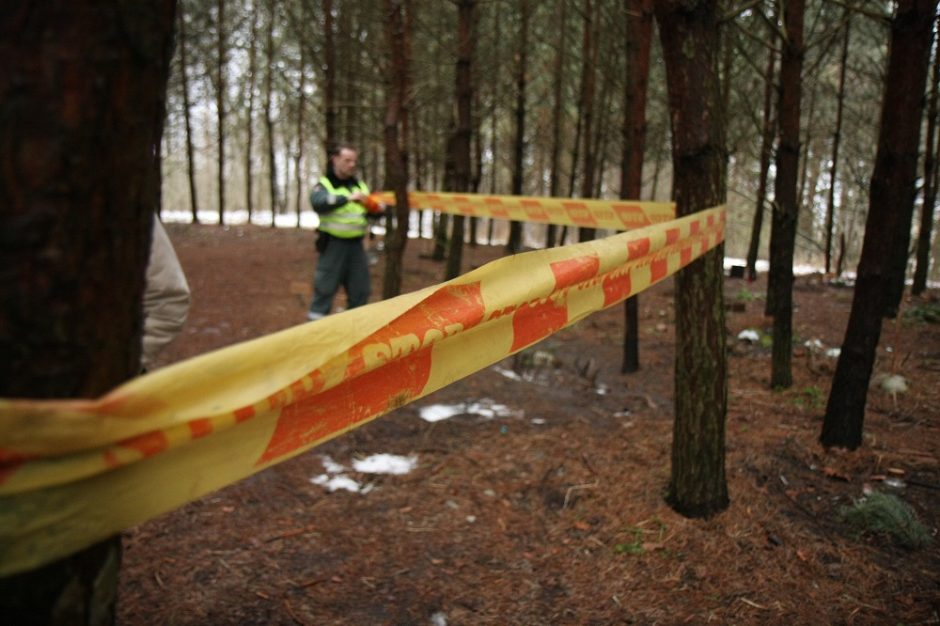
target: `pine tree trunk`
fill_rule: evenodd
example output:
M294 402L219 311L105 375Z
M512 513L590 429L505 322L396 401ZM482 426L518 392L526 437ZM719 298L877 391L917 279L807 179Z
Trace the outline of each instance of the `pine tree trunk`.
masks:
M217 176L219 225L224 224L225 197L225 104L226 76L225 67L227 62L226 58L225 17L225 0L217 0L217 49L216 86L217 128Z
M678 273L676 277L676 322L675 417L672 450L672 465L666 500L678 513L691 517L708 517L726 509L729 503L725 473L725 420L727 409L727 373L723 297L722 244ZM720 108L721 94L718 70L719 30L716 0L659 0L654 3L666 67L673 140L674 193L678 217L693 213L725 202L725 145Z
M251 13L251 23L249 47L248 90L248 102L246 116L245 179L245 199L248 223L252 223L253 207L253 162L254 136L254 114L257 60L257 21L258 17L257 0L252 0Z
M803 40L804 0L794 0L784 4L783 18L786 35L781 62L779 107L779 144L777 157L771 240L771 272L773 285L768 294L768 299L772 298L774 320L771 383L772 388L789 388L792 384L792 307L793 261L799 209L797 184L799 175L801 76L804 47Z
M389 234L386 240L386 264L383 287L383 300L401 294L404 252L407 242L409 209L407 193L407 134L403 129L409 88L408 73L410 64L408 21L405 14L410 14L409 0L384 0L386 19L386 37L390 58L391 69L385 120L385 147L386 177L389 187L395 192L397 226Z
M0 68L15 80L0 80L0 118L3 122L0 162L4 171L25 174L0 177L0 231L8 245L0 246L0 265L5 275L0 291L0 397L47 398L96 398L139 372L142 320L140 307L152 225L161 183L159 153L177 2L168 0L130 5L103 0L64 3L6 2L0 28ZM0 579L0 614L6 624L113 624L120 558L120 537L113 537L46 566ZM43 146L42 160L21 146Z
M769 172L774 140L773 101L775 74L776 50L772 44L768 52L767 68L764 77L764 100L762 133L757 198L746 263L746 271L749 280L753 281L757 278L756 264L759 253L761 236L763 228L764 208L766 201ZM770 20L776 25L777 19L775 11ZM775 29L770 31L775 34ZM777 39L773 36L772 41Z
M924 189L916 254L916 267L913 279L912 294L919 295L926 290L930 260L931 238L937 190L938 151L940 146L935 140L937 128L938 100L938 87L940 87L940 50L935 49L933 58L927 116L927 132L925 146L924 171Z
M580 102L579 108L582 112L583 120L584 154L584 170L581 182L581 197L588 198L592 197L596 159L596 155L591 145L595 94L595 68L597 64L598 47L594 31L594 11L591 0L583 0L583 18L584 22L583 33ZM595 239L595 228L580 227L578 231L578 237L579 243Z
M274 126L272 114L273 88L274 90L273 79L275 69L274 48L274 40L273 36L277 9L277 0L268 0L268 20L266 38L266 47L267 69L265 83L265 125L266 131L269 191L269 199L272 218L271 226L276 228L276 219L278 211L278 200L277 165L275 157L275 147Z
M336 100L336 55L334 37L333 0L323 0L324 22L324 94L325 128L324 147L327 154L337 142L337 123Z
M529 0L520 0L520 21L519 44L517 53L518 59L516 70L516 103L514 115L516 132L514 141L512 183L512 195L522 195L523 189L525 141L526 96L527 78L528 40L530 9ZM522 250L522 240L523 226L522 222L512 221L510 225L510 231L506 249L512 255Z
M621 169L621 199L639 200L642 192L642 174L646 135L646 108L652 32L652 0L629 0L624 4L626 16L627 30L624 91L623 146ZM638 295L626 299L624 306L625 327L621 373L632 373L639 370Z
M199 223L198 212L198 198L196 186L195 161L192 136L191 109L189 94L188 72L185 19L185 4L180 0L178 11L178 34L180 50L180 70L184 110L184 119L186 136L187 168L191 207L192 223Z
M848 8L845 8L845 31L843 37L837 98L837 105L829 181L828 199L825 223L825 272L829 275L832 265L832 250L835 208L835 185L838 167L845 93L845 84L851 25L851 14Z
M553 89L552 132L550 166L549 197L557 197L559 192L560 162L562 124L562 116L564 104L563 93L563 87L565 76L564 68L565 64L567 40L567 0L560 0L560 14L558 24L558 28L560 39L559 45L556 50L553 65ZM557 225L549 224L547 228L545 247L553 247L556 243Z
M884 314L891 296L888 291L894 278L891 265L892 255L898 244L909 236L916 190L915 185L923 101L937 0L900 0L891 28L890 52L884 94L892 94L883 101L878 146L870 187L870 203L852 307L825 414L820 440L825 447L842 447L853 450L861 446L867 396Z
M454 168L453 187L452 191L465 192L469 190L471 175L472 104L473 100L472 69L474 50L473 25L476 0L459 0L457 4L458 14L458 46L455 76L455 94L457 114L457 123L452 143ZM461 266L464 235L464 215L454 216L451 242L445 272L445 280L457 277L461 272Z

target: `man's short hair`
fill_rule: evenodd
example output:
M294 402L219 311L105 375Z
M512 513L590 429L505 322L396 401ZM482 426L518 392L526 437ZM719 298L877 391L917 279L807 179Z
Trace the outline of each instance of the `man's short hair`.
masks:
M337 156L344 150L350 150L355 152L359 152L356 147L349 143L343 142L333 144L328 151L328 157L332 157Z

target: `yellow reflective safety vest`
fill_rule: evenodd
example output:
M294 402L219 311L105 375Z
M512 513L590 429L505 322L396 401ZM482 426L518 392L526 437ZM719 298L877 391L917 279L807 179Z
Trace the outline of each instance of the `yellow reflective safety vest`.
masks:
M363 205L357 202L347 201L345 204L331 211L319 215L320 220L319 229L335 237L351 239L357 237L362 237L367 233L368 223L366 218L367 210ZM351 189L345 187L335 188L327 176L319 178L319 183L332 195L349 197L353 192L358 191L364 194L369 194L369 189L367 185L360 181Z

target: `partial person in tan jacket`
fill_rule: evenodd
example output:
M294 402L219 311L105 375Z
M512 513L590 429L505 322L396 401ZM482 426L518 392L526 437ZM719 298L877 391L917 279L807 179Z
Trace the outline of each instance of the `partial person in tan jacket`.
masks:
M154 215L150 257L147 268L145 290L142 303L144 316L141 363L143 372L152 369L158 353L174 340L181 331L187 318L191 300L189 286L172 244L159 218Z

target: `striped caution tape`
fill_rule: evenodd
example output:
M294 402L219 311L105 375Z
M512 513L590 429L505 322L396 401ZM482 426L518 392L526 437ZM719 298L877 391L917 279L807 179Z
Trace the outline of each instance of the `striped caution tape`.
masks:
M724 240L725 210L718 207L680 219L599 240L502 258L448 282L203 355L134 379L96 400L0 400L0 576L38 567L287 459L488 366L603 308L609 307L671 275Z
M447 213L470 216L617 230L629 230L675 219L675 203L628 201L611 201L584 199L490 195L465 193L409 192L409 207L414 208L429 208ZM395 198L391 191L374 194L385 203L394 204Z

